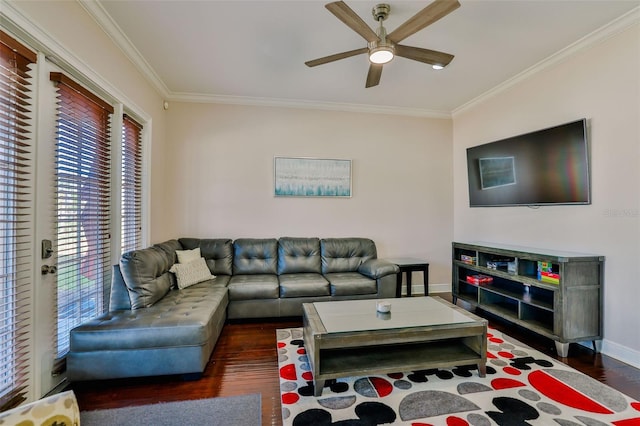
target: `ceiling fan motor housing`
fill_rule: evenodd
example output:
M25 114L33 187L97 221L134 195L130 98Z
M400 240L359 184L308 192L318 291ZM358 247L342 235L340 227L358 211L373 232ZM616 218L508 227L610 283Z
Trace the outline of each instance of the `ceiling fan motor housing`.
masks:
M390 5L388 4L378 4L372 9L372 13L376 21L381 21L379 20L385 21L388 16L390 12Z

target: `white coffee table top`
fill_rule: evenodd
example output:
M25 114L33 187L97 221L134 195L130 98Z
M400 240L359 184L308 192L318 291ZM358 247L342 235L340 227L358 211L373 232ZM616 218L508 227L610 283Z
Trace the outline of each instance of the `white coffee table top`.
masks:
M452 324L471 323L477 322L472 318L465 315L452 307L442 299L429 297L414 297L408 298L353 300L330 302L317 302L313 303L315 309L327 332L332 333L360 331L388 329ZM391 311L388 315L377 312L377 302L382 300L391 303Z

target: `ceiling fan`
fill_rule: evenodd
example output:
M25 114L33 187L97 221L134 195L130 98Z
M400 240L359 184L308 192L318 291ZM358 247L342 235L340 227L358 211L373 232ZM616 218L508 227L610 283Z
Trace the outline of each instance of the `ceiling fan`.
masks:
M429 64L436 69L441 69L450 63L454 56L448 53L398 44L403 40L449 14L460 6L459 0L436 0L388 34L382 23L388 16L390 12L390 4L378 4L373 8L372 13L379 26L376 33L343 1L338 1L326 4L325 7L339 19L367 41L367 47L344 52L305 62L307 66L312 67L347 58L364 53L368 53L370 64L365 87L369 88L378 85L380 81L383 65L398 56Z

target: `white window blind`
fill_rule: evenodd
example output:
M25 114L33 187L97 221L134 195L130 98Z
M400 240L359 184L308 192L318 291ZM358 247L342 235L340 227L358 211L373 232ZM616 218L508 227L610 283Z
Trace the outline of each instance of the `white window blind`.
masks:
M121 213L121 253L141 248L142 240L142 132L142 126L126 114L123 118L121 161L122 168Z
M56 216L58 264L57 299L57 355L59 359L69 351L69 331L74 327L102 313L104 304L104 292L111 278L110 261L110 117L114 108L62 73L51 73L50 77L57 85L58 102L56 128L56 204L54 209Z
M33 191L32 172L32 140L30 134L32 111L30 92L31 79L28 74L30 64L36 63L36 55L0 30L0 411L13 407L25 400L30 376L28 334L31 323L31 296L33 257L31 252L32 202Z

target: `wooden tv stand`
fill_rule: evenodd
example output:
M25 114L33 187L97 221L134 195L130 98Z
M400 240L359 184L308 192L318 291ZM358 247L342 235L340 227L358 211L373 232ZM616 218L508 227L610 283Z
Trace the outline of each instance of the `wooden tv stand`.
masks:
M570 342L591 341L597 352L596 341L602 339L602 295L604 256L489 243L472 243L452 242L452 292L454 305L460 299L485 311L554 340L558 354L562 357L567 357ZM544 277L545 281L538 278L538 262L546 262L560 278ZM468 276L483 275L491 279L477 284Z

